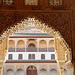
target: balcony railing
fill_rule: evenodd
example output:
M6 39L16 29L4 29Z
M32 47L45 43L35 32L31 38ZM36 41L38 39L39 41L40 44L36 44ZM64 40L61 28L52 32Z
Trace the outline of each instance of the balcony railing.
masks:
M25 48L16 48L16 52L25 52Z
M49 48L48 47L48 52L54 52L55 51L53 47Z
M8 52L54 52L55 51L53 47L51 48L39 48L33 47L29 47L27 48L9 48Z
M47 52L47 48L39 48L39 52Z
M28 47L27 49L26 47L26 52L37 52L37 48L35 47Z
M9 48L8 52L15 52L15 48Z

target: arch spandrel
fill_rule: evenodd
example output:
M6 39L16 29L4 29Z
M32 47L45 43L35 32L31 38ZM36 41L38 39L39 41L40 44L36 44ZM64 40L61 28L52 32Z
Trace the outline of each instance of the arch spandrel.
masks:
M3 40L5 42L5 40L4 39L6 39L7 38L8 39L8 36L11 34L14 33L17 31L23 28L24 28L29 25L30 23L36 27L41 29L41 30L45 31L50 34L55 38L55 44L57 44L57 43L60 44L62 46L62 51L67 51L68 50L69 51L69 47L58 31L56 31L50 27L49 27L47 25L45 25L45 23L42 23L37 20L35 20L36 19L28 18L26 21L22 21L22 23L19 23L13 27L10 28L10 30L9 29L7 31L3 33L2 39L1 40L2 40L0 48L1 48L0 53L1 53L1 50L3 50L3 51L7 49L4 48L7 46L7 44L3 43ZM60 57L59 52L60 52L59 48L57 46L55 46L56 54L58 54L57 56L59 55ZM61 62L57 59L59 61L59 65L60 65L60 62L62 66L62 62ZM63 56L63 59L60 59L60 60L63 60L64 59L64 56ZM5 57L5 53L4 53L4 57ZM70 57L72 56L70 55ZM59 58L59 57L56 57ZM64 60L63 63L64 63ZM5 45L3 46L3 45ZM0 59L0 60L2 60ZM5 38L4 37L5 37ZM4 38L4 39L3 39ZM59 41L59 42L58 41ZM5 46L5 47L4 46ZM64 52L63 52L64 53ZM64 55L64 54L63 55ZM2 55L3 56L3 55Z

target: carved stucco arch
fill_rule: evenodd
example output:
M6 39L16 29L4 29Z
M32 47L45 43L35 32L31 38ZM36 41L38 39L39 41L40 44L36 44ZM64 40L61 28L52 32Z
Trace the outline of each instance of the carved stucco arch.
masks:
M7 41L10 34L14 33L19 30L24 28L30 24L33 25L35 25L35 27L39 28L44 31L45 31L51 35L55 38L55 44L58 40L59 42L59 43L62 47L64 49L65 53L68 52L69 60L71 63L72 57L71 50L66 42L63 38L59 31L57 31L54 29L51 28L53 27L47 27L49 26L44 23L40 22L41 21L34 19L36 18L30 18L26 19L23 19L25 20L20 23L17 23L17 25L15 25L9 29L6 30L8 31L6 31L1 35L0 40L0 50L3 52L2 57L4 58L0 59L0 62L2 65L0 65L1 68L3 66L4 59L5 61L5 56L7 52L8 48L7 47ZM55 47L56 53L57 51L57 47ZM62 62L62 61L61 60L61 62ZM59 62L59 64L60 64L60 63Z

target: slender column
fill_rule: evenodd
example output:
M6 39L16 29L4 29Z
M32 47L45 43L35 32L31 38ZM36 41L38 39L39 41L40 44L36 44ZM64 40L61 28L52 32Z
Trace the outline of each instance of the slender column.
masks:
M37 75L41 74L40 73L40 69L39 66L41 65L38 65L37 68Z
M49 40L47 42L47 53L48 51Z
M61 67L60 69L59 72L60 70L60 75L63 75L63 69Z
M27 45L26 47L27 43L27 40L25 40L25 53L26 51Z
M7 53L9 49L9 39L7 42L7 50L8 48Z
M37 52L39 52L39 40L37 40Z
M17 45L17 41L15 41L15 53L16 51Z

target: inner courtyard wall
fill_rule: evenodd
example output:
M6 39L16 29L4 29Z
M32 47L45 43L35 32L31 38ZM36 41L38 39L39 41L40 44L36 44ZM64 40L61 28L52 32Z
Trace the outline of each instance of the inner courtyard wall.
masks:
M59 73L59 68L57 63L5 63L3 69L3 75L6 75L6 73L8 69L12 69L14 72L14 74L16 74L18 69L23 69L23 70L25 74L26 75L27 68L30 66L35 66L37 70L37 75L40 75L40 71L41 69L45 69L46 70L48 75L51 75L50 72L51 69L55 69L57 71L57 75L61 75Z

